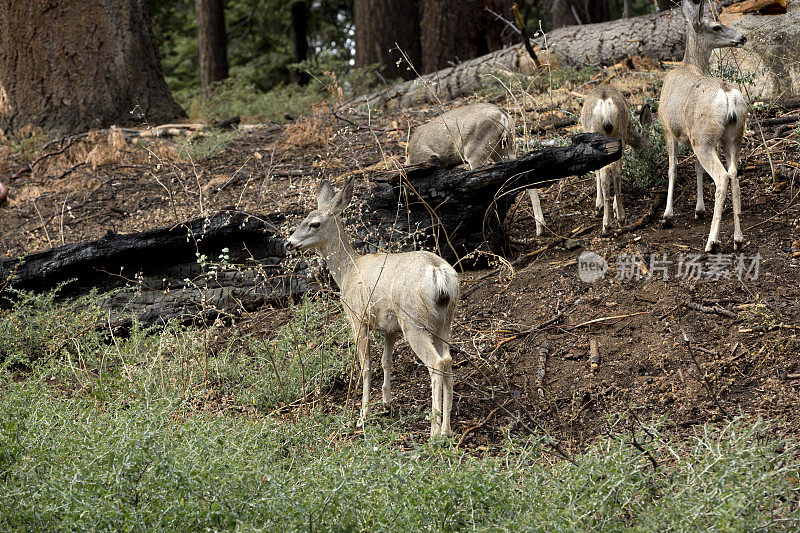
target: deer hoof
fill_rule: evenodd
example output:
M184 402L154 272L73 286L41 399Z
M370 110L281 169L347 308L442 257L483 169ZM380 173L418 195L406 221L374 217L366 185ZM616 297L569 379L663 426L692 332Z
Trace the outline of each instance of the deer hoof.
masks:
M719 248L719 243L717 242L709 242L706 247L705 252L711 254L716 254Z
M704 210L699 210L701 211L696 210L694 215L694 219L697 220L701 220L705 218L706 216L706 211Z
M741 251L741 250L743 246L743 241L739 240L740 241L734 240L734 251L738 252Z
M672 228L673 226L673 221L672 217L668 218L662 218L661 224L662 228Z

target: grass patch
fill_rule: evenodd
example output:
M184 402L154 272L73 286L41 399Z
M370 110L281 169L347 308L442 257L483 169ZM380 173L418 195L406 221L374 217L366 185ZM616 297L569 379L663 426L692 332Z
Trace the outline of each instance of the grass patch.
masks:
M242 135L242 131L237 129L226 131L211 129L208 133L197 136L183 144L178 150L179 155L183 158L196 162L208 160L222 152L227 146L231 142Z
M12 309L0 311L0 335L4 357L0 384L0 530L290 530L352 531L357 530L447 531L484 530L654 531L793 529L799 528L800 461L796 442L773 435L769 423L742 418L720 428L699 428L694 438L680 440L654 427L638 436L647 454L630 445L630 435L612 432L576 458L578 465L552 458L540 440L512 435L490 454L470 455L446 443L408 442L407 420L376 418L360 433L352 433L353 412L328 412L312 408L292 422L268 414L273 408L314 394L348 371L352 355L348 328L340 316L338 302L327 298L309 299L292 308L290 321L266 339L239 332L219 344L217 328L202 330L174 325L154 330L135 326L126 340L87 326L96 311L87 301L82 308L56 302L52 296L24 296ZM18 326L25 315L31 318L27 330Z

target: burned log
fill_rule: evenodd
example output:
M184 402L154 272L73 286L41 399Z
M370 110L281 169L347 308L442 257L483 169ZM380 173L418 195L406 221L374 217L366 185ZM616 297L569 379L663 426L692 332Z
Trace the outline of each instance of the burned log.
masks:
M227 209L209 217L198 218L182 224L123 235L110 232L100 239L57 247L18 258L0 259L0 298L14 298L6 288L40 292L60 287L59 296L72 297L85 294L93 290L108 294L101 297L100 306L110 313L112 323L123 326L130 325L133 316L147 325L175 318L183 322L213 319L221 314L236 313L271 303L283 303L307 291L309 282L302 262L292 271L281 263L286 258L279 226L286 220L282 214L259 216Z
M75 297L94 291L101 292L100 306L109 313L111 324L125 328L135 318L145 324L160 324L174 318L182 322L202 322L269 304L284 304L317 286L304 262L287 265L280 227L286 220L284 214L258 215L226 209L212 216L199 218L180 224L124 235L111 232L100 239L57 247L18 258L0 258L0 306L13 303L14 295L8 288L38 292L59 288L60 297ZM508 255L510 246L502 222L518 190L539 187L565 176L581 174L601 167L621 157L620 141L598 134L575 135L572 146L540 149L517 159L473 170L447 169L429 164L406 167L402 173L373 173L370 188L361 197L361 243L355 243L362 251L431 248L453 262L480 247Z
M414 165L399 173L373 174L371 188L361 196L364 208L361 214L363 239L366 243L378 243L378 249L404 249L403 243L413 240L416 245L434 250L452 263L479 248L506 256L512 253L504 225L505 217L518 192L531 188L543 187L561 178L598 169L622 157L620 140L594 133L574 135L571 146L545 148L531 152L517 159L470 170L460 168L450 169L426 165Z

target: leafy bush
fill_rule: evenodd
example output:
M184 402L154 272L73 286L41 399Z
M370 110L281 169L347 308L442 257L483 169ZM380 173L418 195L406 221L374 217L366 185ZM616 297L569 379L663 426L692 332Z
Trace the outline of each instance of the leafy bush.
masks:
M637 151L630 149L623 152L623 170L622 182L627 192L637 192L649 190L666 184L667 176L667 154L663 128L659 120L654 119L653 123L648 128L642 128L641 132L650 142L650 147Z

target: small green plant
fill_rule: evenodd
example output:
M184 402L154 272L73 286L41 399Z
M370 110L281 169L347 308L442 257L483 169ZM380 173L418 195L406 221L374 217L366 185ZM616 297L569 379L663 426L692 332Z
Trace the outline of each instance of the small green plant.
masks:
M198 140L193 140L187 141L184 145L179 148L178 152L181 157L195 162L199 162L207 160L222 152L230 142L241 136L242 132L237 129L229 131L212 130L205 134L200 136Z
M650 142L650 147L637 151L630 149L625 151L623 155L623 170L622 183L627 192L639 192L652 189L666 183L667 176L666 171L667 155L663 128L660 121L654 120L650 126L642 129L642 133Z

